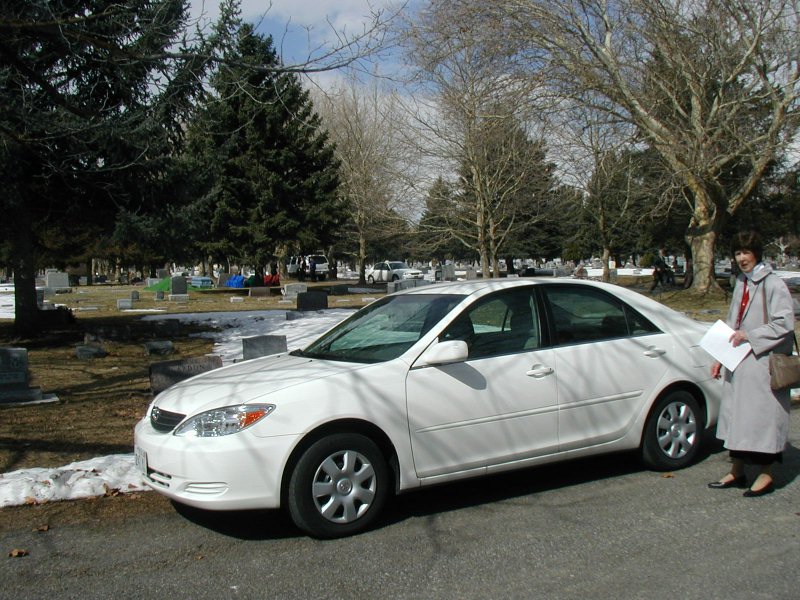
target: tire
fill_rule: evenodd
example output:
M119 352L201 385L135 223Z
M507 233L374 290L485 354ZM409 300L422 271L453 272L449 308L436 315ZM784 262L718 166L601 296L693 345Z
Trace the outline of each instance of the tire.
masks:
M387 497L389 486L389 471L384 458L376 444L367 437L357 434L336 434L321 439L313 444L302 454L293 471L289 482L287 504L290 516L296 526L306 533L319 538L335 538L351 535L362 531L372 524L381 511Z
M702 443L703 425L702 413L696 399L687 391L674 391L666 395L656 402L652 409L645 426L641 445L642 459L647 466L655 470L664 471L680 469L690 464L696 457Z
M375 282L374 278L371 274L367 279L369 284L374 284Z

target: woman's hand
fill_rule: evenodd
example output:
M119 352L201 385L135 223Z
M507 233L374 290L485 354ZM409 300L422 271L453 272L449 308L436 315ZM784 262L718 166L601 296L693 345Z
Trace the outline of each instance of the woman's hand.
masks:
M740 329L733 332L729 340L734 348L748 340L746 332Z
M710 373L712 378L717 379L720 377L721 373L721 363L717 361L716 361L712 364L711 368L711 372Z

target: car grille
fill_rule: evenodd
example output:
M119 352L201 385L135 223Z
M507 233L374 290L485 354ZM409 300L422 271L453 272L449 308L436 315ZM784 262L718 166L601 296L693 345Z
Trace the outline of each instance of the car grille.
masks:
M151 412L150 421L154 429L161 432L167 432L171 431L184 419L185 415L164 410L157 407L154 407Z

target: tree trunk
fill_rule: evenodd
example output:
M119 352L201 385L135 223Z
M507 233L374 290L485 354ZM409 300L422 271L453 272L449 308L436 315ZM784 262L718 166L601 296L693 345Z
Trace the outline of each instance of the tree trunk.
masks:
M717 238L724 225L726 214L722 203L715 205L704 191L699 189L694 189L694 209L691 223L686 235L686 240L691 248L693 273L691 290L704 294L721 289L716 281L714 267L714 252Z
M602 263L603 267L602 280L604 282L610 282L611 278L610 276L609 261L611 253L610 247L604 246L602 252Z
M15 254L12 260L13 264L15 291L15 313L14 334L23 337L29 337L35 335L41 331L41 322L37 300L35 276L36 272L33 246L29 233L30 229L21 226L18 230L19 236L13 246Z
M716 281L714 267L714 251L717 234L713 230L703 234L699 234L688 238L692 251L692 266L693 272L691 289L701 293L706 293L720 288Z
M366 269L365 265L366 259L366 246L367 242L364 234L360 232L358 241L359 245L358 257L357 258L359 278L358 281L359 284L366 284L366 280L365 273Z

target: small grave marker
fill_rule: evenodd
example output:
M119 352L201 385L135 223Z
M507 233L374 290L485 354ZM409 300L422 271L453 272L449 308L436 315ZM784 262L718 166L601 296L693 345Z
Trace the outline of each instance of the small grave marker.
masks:
M268 355L281 353L287 351L287 339L285 335L260 335L256 336L246 337L242 339L243 349L243 359L248 360Z
M29 387L27 348L0 348L0 403L12 403L37 401L42 400L41 387Z
M150 341L144 343L144 347L148 355L170 355L174 350L174 344L170 341Z
M171 278L170 285L170 298L175 295L186 295L188 292L188 287L187 282L185 277L181 276L176 276Z
M222 358L216 355L207 355L207 356L165 361L151 364L149 370L151 391L154 396L175 384L196 375L222 367Z
M297 295L297 310L302 311L314 311L326 309L328 308L328 297L326 293L322 292L302 292Z

